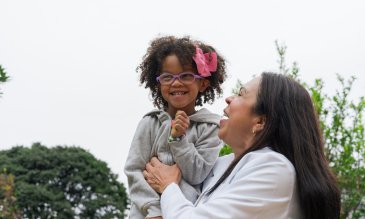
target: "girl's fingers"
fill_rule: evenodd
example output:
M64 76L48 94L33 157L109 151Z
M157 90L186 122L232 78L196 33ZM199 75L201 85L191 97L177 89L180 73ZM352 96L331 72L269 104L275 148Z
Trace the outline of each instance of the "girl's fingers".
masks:
M174 127L176 131L175 135L176 133L179 137L180 136L184 134L185 134L187 128L184 127L179 124L176 124Z
M188 120L186 121L178 119L176 119L174 123L174 127L176 127L176 125L179 125L185 129L187 129L189 126L189 121Z
M182 110L178 110L175 115L175 119L177 116L182 116L186 118L188 118L187 114L183 111Z
M172 123L172 126L171 135L175 137L178 136L180 136L186 134L186 130L187 130L190 124L190 122L189 118L185 112L183 111L177 111L176 115L175 113L175 118Z
M179 115L180 116L176 116L175 118L175 122L179 121L185 123L189 123L189 118L188 117L184 117Z

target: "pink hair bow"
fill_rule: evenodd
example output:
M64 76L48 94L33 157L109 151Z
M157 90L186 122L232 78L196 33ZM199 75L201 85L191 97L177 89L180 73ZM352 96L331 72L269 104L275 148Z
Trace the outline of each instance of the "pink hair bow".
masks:
M203 77L206 77L211 76L211 72L215 72L217 69L217 55L215 52L205 53L203 55L203 51L198 47L196 47L196 53L193 59L195 62L196 63L199 74Z

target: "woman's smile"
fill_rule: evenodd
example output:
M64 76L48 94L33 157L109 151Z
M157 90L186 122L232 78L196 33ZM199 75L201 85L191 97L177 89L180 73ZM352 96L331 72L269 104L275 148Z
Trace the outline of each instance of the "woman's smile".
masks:
M224 112L221 120L220 121L220 127L224 126L224 124L228 121L229 117L228 116L225 112L226 111L222 111Z

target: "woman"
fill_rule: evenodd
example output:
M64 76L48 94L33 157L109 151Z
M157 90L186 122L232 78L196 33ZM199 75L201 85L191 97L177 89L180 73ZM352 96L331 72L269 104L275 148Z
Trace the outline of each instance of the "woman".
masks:
M224 111L227 118L220 121L219 137L232 147L233 154L222 157L218 160L210 174L204 182L202 193L195 204L188 202L182 194L177 185L181 177L178 165L169 166L162 164L155 157L147 165L144 174L147 181L157 192L161 193L161 206L164 219L192 218L196 219L213 218L294 218L317 219L334 219L339 218L340 208L340 194L334 177L330 170L324 155L324 146L316 114L309 94L301 85L290 78L282 75L270 73L264 73L259 77L255 78L242 87L238 95L226 98L227 105Z

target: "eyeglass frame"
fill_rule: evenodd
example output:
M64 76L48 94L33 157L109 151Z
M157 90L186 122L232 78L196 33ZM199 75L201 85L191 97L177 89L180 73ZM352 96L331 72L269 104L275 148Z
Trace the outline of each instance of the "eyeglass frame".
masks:
M192 72L183 72L179 74L177 74L177 75L165 72L161 74L157 77L156 78L157 82L158 82L162 85L170 85L177 79L182 83L186 85L192 84L195 80L196 79L201 79L205 77L203 77L198 75ZM194 78L194 79L191 83L185 84L187 83L182 82L180 78L182 74L189 74L193 76ZM170 83L162 84L160 80L160 77L164 75L171 75L173 77Z

